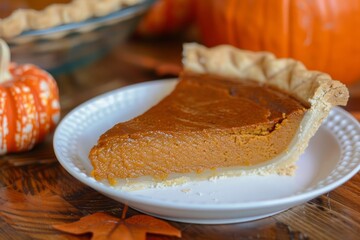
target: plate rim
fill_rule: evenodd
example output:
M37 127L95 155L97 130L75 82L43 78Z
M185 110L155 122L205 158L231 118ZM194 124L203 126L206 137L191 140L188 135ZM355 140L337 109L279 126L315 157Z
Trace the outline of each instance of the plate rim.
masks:
M147 198L143 196L136 194L136 191L130 192L107 186L89 176L84 173L80 174L74 169L69 166L60 156L60 153L56 146L58 136L63 126L73 114L97 101L106 97L139 87L143 87L147 85L154 85L166 83L174 83L178 80L173 78L171 79L163 79L137 83L109 91L88 100L76 107L64 116L55 131L53 145L55 154L62 167L76 179L99 192L108 196L115 196L120 199L125 203L136 203L145 204L149 206L182 210L201 211L238 210L273 207L296 202L303 202L307 201L332 190L343 184L355 175L360 169L360 164L356 166L350 171L339 179L318 189L311 190L306 192L301 191L290 196L276 198L274 199L235 203L186 203L165 201L160 199ZM335 107L331 110L337 112L344 118L350 121L356 128L360 129L360 124L352 115L345 110L339 107ZM326 129L331 132L331 129L327 128ZM338 168L336 167L332 171Z

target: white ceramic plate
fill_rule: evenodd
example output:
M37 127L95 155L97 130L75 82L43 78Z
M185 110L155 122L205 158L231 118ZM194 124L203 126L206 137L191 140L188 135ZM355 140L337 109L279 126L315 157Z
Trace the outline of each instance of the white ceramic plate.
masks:
M345 182L358 172L360 168L360 125L350 114L339 108L334 108L310 143L306 151L298 162L298 168L295 176L253 176L237 177L218 180L214 182L206 181L189 183L180 186L158 189L149 189L131 192L122 191L97 181L91 177L90 172L92 167L87 156L90 149L96 142L101 134L118 122L128 120L142 113L155 104L172 90L176 84L176 80L163 80L137 84L116 90L92 99L76 108L63 119L57 129L54 138L54 147L57 158L65 169L78 180L107 196L130 206L140 211L166 219L185 222L211 224L240 222L258 219L278 213L292 207L306 202L337 187Z

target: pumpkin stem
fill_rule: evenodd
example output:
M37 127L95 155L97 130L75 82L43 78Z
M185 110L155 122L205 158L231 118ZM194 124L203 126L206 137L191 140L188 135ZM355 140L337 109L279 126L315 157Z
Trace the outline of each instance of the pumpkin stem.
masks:
M10 54L10 50L6 42L1 39L0 40L0 83L4 82L12 78L10 72L9 72Z

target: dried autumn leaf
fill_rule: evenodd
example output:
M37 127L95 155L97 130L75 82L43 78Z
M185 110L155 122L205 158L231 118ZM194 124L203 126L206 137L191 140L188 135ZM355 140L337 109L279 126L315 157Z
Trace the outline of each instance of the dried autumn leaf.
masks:
M136 215L129 218L125 219L127 209L127 205L123 211L122 218L120 219L101 212L86 216L80 219L79 221L71 223L59 225L54 225L53 227L58 230L73 234L79 234L92 233L92 240L103 240L107 239L112 240L145 240L147 233L181 237L181 231L175 228L166 222L150 216L144 215Z
M0 188L0 220L1 224L0 231L0 239L62 239L64 238L54 234L55 231L49 227L49 223L54 224L59 224L65 221L74 221L79 214L79 210L73 206L62 197L46 189L44 190L35 192L33 196L31 193L26 193L31 186L39 186L35 179L26 179L30 181L19 180L14 182L14 185ZM15 187L23 191L18 191L11 188ZM21 183L17 181L22 181L22 190L21 187Z

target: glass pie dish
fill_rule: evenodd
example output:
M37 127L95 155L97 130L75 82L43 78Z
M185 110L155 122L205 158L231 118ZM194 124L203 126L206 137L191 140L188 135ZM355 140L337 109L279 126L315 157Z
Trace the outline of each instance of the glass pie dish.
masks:
M145 13L156 0L144 0L143 2L124 8L101 17L96 17L80 22L66 24L42 30L32 30L26 31L15 37L6 40L11 49L12 60L18 63L32 63L39 66L55 75L68 72L92 62L102 56L114 47L127 39L135 29L139 21Z

